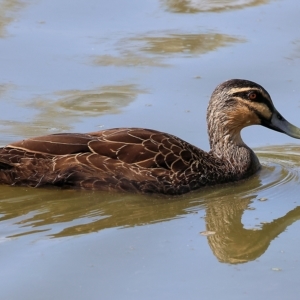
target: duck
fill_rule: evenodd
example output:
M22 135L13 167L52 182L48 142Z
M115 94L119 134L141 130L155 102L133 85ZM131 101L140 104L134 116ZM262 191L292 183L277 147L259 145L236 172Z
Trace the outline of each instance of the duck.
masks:
M248 147L241 138L241 130L247 126L260 125L285 134L300 140L300 129L290 123L277 111L269 94L263 87L252 81L241 79L232 79L219 84L212 93L207 110L207 124L210 150L207 152L173 135L151 129L135 128L116 128L87 133L60 133L31 138L12 143L0 149L0 183L16 186L74 188L80 189L119 192L155 193L170 195L178 195L209 186L240 181L249 177L258 172L261 167L260 163L253 150Z

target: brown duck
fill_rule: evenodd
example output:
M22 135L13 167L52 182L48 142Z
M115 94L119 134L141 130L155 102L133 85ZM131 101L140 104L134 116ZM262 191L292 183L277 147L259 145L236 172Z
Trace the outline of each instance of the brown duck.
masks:
M209 103L207 113L208 132L211 150L206 152L172 135L149 129L129 128L119 128L84 134L72 133L55 134L33 138L10 144L0 149L0 182L4 184L38 187L51 185L87 189L114 191L128 191L149 193L180 194L206 186L237 181L249 177L260 169L260 164L255 154L242 140L240 132L244 127L252 125L261 125L277 131L282 132L295 138L300 138L300 129L287 122L276 110L268 93L263 87L251 81L236 79L232 79L221 84L214 90Z

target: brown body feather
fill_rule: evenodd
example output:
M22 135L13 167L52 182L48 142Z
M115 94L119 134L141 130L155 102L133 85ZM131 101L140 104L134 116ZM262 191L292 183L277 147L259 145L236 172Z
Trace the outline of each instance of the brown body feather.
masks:
M248 177L256 172L260 167L259 161L252 150L243 143L240 134L241 129L249 125L260 124L276 130L284 132L300 139L300 130L285 121L275 108L267 92L260 86L253 82L242 80L230 80L218 86L212 94L207 111L208 133L211 148L210 152L206 152L172 135L148 129L130 128L120 128L85 134L65 133L32 138L11 144L0 149L0 183L15 185L21 185L37 187L49 185L112 191L127 191L172 194L181 194L204 186L236 181Z
M214 157L215 164L211 164L211 155L174 136L152 130L133 128L121 128L86 134L75 134L69 133L44 136L17 142L0 149L0 181L6 184L34 186L35 187L46 185L68 186L89 189L152 192L171 194L180 194L207 185L215 184L223 180L218 176L219 172L226 169L223 161ZM229 172L228 176L234 175Z

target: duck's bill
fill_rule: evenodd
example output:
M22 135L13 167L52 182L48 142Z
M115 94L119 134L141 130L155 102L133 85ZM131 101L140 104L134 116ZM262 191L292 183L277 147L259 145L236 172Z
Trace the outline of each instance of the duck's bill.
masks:
M286 120L276 111L275 111L272 116L271 120L269 121L265 121L262 125L269 128L274 130L280 132L284 133L290 136L295 138L300 139L300 128L297 127L293 125Z

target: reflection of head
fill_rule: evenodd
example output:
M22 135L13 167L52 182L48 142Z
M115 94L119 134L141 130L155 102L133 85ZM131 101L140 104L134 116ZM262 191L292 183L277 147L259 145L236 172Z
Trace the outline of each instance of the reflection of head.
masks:
M271 241L267 237L263 238L261 230L253 231L253 236L249 230L245 230L244 234L249 235L243 237L239 242L235 239L230 240L230 236L224 237L217 234L208 238L209 244L214 254L220 262L234 264L245 263L256 259L262 255L267 249Z

